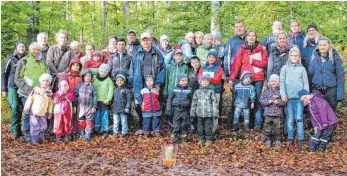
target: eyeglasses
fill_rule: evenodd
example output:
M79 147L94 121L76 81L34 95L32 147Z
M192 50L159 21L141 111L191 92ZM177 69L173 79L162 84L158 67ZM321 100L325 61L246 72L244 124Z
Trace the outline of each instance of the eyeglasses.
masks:
M290 57L296 58L300 58L300 55L290 55Z

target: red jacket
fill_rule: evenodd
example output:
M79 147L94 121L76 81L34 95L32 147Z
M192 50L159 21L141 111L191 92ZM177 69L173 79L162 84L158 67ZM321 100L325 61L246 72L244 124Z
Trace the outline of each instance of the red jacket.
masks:
M230 72L231 74L229 79L233 81L237 78L236 77L239 73L242 74L244 70L249 71L252 73L253 79L252 81L261 81L265 80L265 76L264 71L263 69L267 67L268 59L268 54L266 50L267 49L263 49L263 45L259 43L257 47L252 52L246 48L245 44L243 44L236 54L234 63L232 67ZM249 63L250 58L254 58L252 64Z
M74 95L72 90L68 90L67 94L59 95L59 91L56 91L53 95L54 110L54 114L66 114L64 115L72 114L72 103L74 99Z
M88 68L96 68L100 67L100 65L104 63L102 58L101 57L99 61L95 61L92 56L84 65L83 70L87 69Z
M147 89L149 88L144 88L141 90L141 94L143 99L141 107L142 107L142 111L147 112L151 112L159 111L160 109L159 101L158 100L159 94L156 90L155 88Z
M82 65L80 61L80 59L76 58L74 59L72 59L69 65L69 73L65 76L68 76L69 82L69 90L75 91L74 90L76 86L77 88L77 86L82 80L80 73L82 69ZM71 68L73 63L78 63L80 66L80 70L77 72L72 70Z

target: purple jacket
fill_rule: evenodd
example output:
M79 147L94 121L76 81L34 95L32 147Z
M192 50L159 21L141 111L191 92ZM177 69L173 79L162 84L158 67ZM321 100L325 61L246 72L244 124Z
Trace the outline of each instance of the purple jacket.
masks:
M313 127L317 127L321 130L322 130L338 122L339 120L335 112L324 98L324 96L318 92L315 94L314 94L309 105L309 110L311 114L311 119L312 125Z

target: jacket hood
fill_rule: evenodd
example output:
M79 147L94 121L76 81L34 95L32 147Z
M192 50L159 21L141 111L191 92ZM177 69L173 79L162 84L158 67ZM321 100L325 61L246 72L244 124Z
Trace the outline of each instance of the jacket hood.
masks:
M85 75L89 73L90 74L92 75L91 77L93 81L93 74L93 73L91 69L89 68L88 68L82 71L82 81L84 81L84 79L83 79Z
M241 82L242 80L246 75L251 75L249 76L253 77L251 73L252 72L246 71L245 71L241 74L240 79Z
M82 68L82 65L80 61L80 59L76 58L74 59L72 59L69 64L69 69L71 69L72 65L72 64L77 63L80 65L80 72Z

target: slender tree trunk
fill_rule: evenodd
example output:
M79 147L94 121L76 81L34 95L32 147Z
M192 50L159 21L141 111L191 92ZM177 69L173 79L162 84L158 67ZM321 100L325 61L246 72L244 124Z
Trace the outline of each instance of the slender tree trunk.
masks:
M93 8L92 13L92 40L94 44L95 42L95 20L96 22L95 17L95 1L92 1L92 7L93 5L92 10Z
M80 15L80 20L81 24L83 24L84 7L85 3L85 2L78 2L81 3L81 7L82 5ZM80 45L83 45L84 41L83 40L83 27L84 25L81 25L80 30Z
M213 35L217 33L218 32L220 32L219 25L219 23L218 25L216 20L217 16L217 13L220 7L220 5L218 1L214 0L211 3L211 11L212 15L211 22L211 34Z
M128 2L126 1L122 1L123 8L124 22L123 24L125 23L125 25L123 25L123 29L123 33L125 32L127 25L128 27L129 21L129 9Z
M102 1L103 16L102 23L103 28L102 29L102 39L104 40L100 40L103 42L101 43L103 47L104 45L105 47L105 42L107 31L106 20L107 22L107 3L106 1Z
M27 43L30 43L36 40L36 37L39 32L39 16L35 15L35 13L38 14L39 10L39 1L29 1L28 3L31 8L33 12L34 13L30 13L32 14L27 15L27 22L28 26L27 33Z
M68 30L69 35L72 35L71 28L72 28L71 24L72 18L71 3L73 2L69 1L66 1L66 8L67 6L66 11L66 19L68 22L68 26L67 24Z
M167 21L169 25L171 20L172 15L173 14L169 13L167 15ZM172 2L171 1L167 1L168 8L171 8Z

